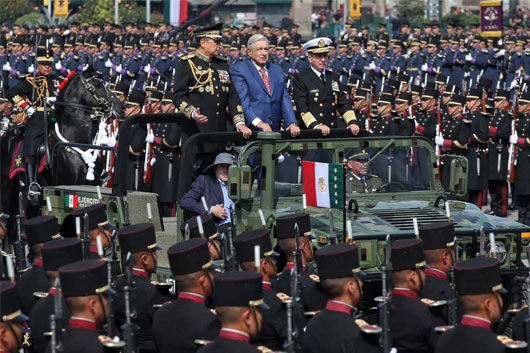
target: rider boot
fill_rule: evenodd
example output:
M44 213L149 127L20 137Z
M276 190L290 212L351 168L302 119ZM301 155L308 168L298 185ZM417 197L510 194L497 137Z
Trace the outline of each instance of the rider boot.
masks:
M26 168L26 172L28 183L28 197L32 202L36 202L41 190L40 185L36 182L35 178L36 164L30 159L32 158L28 158L28 162Z

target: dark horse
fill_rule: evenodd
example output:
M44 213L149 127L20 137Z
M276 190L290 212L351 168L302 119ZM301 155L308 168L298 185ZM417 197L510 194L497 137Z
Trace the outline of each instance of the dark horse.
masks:
M110 118L120 118L123 113L123 105L116 95L110 91L104 81L88 72L83 72L69 77L68 81L61 90L55 103L55 112L56 124L51 142L51 152L58 141L87 144L94 144L94 140L100 129L100 122L106 123ZM59 148L56 159L53 164L56 168L54 178L58 185L79 185L86 184L88 168L85 149L69 148ZM87 181L92 184L99 184L101 168L95 168L95 181ZM91 150L94 157L94 164L99 151ZM101 145L107 143L100 140Z

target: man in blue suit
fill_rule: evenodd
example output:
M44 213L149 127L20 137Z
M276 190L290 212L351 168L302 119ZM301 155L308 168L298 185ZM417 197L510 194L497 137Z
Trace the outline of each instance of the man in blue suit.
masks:
M205 210L200 198L204 196L208 210L214 217L215 222L218 226L229 225L231 222L230 208L235 209L234 202L229 198L227 185L228 179L228 167L234 163L232 155L225 153L221 153L217 155L214 163L205 169L205 175L200 175L192 185L191 189L181 198L180 205L182 209L192 212L195 214L202 214Z
M242 103L246 124L252 128L264 131L280 130L281 126L290 131L291 135L295 138L300 133L300 129L297 125L292 104L286 86L285 77L280 66L268 62L269 56L269 41L264 35L256 34L249 38L247 45L250 59L237 63L230 68L231 77Z

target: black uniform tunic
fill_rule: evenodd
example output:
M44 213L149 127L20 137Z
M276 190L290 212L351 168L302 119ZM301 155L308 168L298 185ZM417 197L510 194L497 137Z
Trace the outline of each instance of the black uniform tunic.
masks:
M95 322L74 317L71 317L69 321L69 326L64 333L62 337L62 353L104 353L103 345L100 342L96 324ZM51 353L51 348L49 344L45 352Z
M507 212L507 176L509 153L509 139L511 132L511 127L512 117L508 111L496 111L489 120L489 134L487 163L488 165L488 187L491 198L491 210L498 216L506 216Z
M158 309L155 315L152 329L156 345L157 351L161 353L185 352L196 352L198 348L197 344L194 342L196 339L211 340L218 336L221 325L217 317L209 308L205 306L205 298L192 293L180 292L177 300Z
M211 343L199 349L198 353L256 353L263 352L255 346L249 343L249 336L238 332L226 331L222 329L219 336Z
M36 292L48 292L50 285L49 281L45 274L41 261L38 260L34 262L32 267L25 272L23 274L17 281L17 292L22 310L26 315L31 316L32 309L38 300L39 299L32 294Z
M486 159L486 152L488 137L488 119L479 112L468 113L465 119L471 120L471 139L468 145L465 155L468 159L468 190L483 190L487 189L487 183L488 179L487 174L488 169Z
M270 283L263 282L263 299L270 309L261 311L262 315L262 326L258 337L254 343L265 346L274 350L281 350L283 343L287 338L287 330L286 313L281 300L278 298L276 293L272 291Z

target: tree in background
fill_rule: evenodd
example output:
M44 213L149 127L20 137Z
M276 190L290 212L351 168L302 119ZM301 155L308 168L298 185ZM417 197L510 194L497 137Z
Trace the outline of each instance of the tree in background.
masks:
M0 22L3 23L14 24L15 20L21 16L29 13L34 10L34 4L29 0L0 0Z
M465 28L471 25L480 25L480 15L458 12L454 12L450 13L443 17L441 21L443 26L451 25L456 26L461 26Z
M406 19L409 23L420 24L424 22L425 6L424 1L420 0L399 0L396 5L396 9L400 19Z
M114 23L114 0L86 0L82 6L77 10L76 20L79 22L86 22L88 23L93 22L101 24L106 23L104 22ZM141 24L145 23L145 7L139 6L135 0L121 0L119 7L119 20L120 24L128 22L136 24Z

